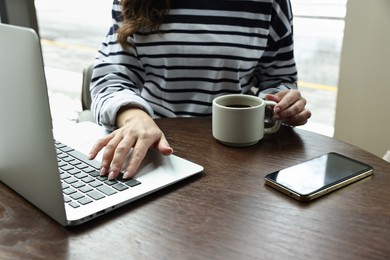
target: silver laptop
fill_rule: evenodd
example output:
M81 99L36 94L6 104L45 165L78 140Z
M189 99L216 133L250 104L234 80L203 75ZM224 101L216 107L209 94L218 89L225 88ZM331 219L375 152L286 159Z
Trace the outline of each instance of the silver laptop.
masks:
M128 180L119 180L112 182L98 176L99 162L87 160L85 155L73 149L74 147L55 141L53 135L52 123L40 43L36 33L30 29L0 24L0 177L1 181L64 226L80 224L151 193L202 171L203 167L177 156L162 156L158 152L150 150L134 179ZM87 133L97 133L96 129L85 129ZM90 128L100 128L91 123Z

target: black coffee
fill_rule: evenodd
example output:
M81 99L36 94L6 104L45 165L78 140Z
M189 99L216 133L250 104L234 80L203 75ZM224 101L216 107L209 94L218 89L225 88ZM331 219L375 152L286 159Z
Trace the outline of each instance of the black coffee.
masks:
M252 107L250 105L240 104L233 104L229 105L226 105L226 107L235 108L247 108Z

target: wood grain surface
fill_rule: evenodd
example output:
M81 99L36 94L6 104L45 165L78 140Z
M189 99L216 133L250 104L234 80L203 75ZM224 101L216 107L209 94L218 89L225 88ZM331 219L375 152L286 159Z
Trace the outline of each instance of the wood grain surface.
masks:
M390 164L379 158L358 148L335 139L313 133L284 126L277 134L267 136L256 145L244 148L229 147L221 144L211 136L211 118L183 118L179 119L160 119L156 121L166 135L176 155L180 156L204 166L204 172L80 226L71 228L62 227L0 182L0 259L388 259L390 254ZM363 161L375 167L374 175L309 203L298 202L264 185L264 178L266 174L304 160L332 151Z

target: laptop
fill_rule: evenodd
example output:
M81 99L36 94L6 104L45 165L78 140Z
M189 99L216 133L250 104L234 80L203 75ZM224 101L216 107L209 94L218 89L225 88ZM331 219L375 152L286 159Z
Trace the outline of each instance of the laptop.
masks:
M55 220L63 226L69 226L78 225L163 188L199 173L204 170L202 166L174 155L168 156L163 156L151 149L133 179L127 180L119 179L113 182L103 178L97 174L100 165L98 161L89 161L80 146L76 149L60 140L55 140L54 136L40 43L37 34L31 29L8 25L0 24L0 176L0 180ZM96 140L104 131L98 126L92 123L84 127L84 132L91 137L91 133L95 133ZM90 149L92 142L85 142L84 147L84 152ZM67 128L64 132L69 132Z

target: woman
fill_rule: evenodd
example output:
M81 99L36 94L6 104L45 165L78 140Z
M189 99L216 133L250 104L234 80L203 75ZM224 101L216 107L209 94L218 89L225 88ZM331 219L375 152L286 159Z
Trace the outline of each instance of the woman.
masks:
M311 114L305 107L306 101L296 89L297 74L293 51L292 12L289 0L143 0L113 0L113 24L101 47L96 60L91 87L92 107L97 122L113 132L97 142L91 151L90 158L94 158L98 152L105 147L100 173L112 179L116 178L125 162L128 151L133 150L124 174L125 179L133 176L149 148L156 147L163 155L170 155L173 151L162 132L152 118L165 117L187 117L191 116L210 117L212 100L219 95L234 93L248 93L255 88L260 97L278 102L273 111L275 119L282 119L286 124L301 125L306 123Z

